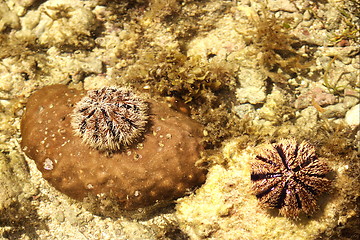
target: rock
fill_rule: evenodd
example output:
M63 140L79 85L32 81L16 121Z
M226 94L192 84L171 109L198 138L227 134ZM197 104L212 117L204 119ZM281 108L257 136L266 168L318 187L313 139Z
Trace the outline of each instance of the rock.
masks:
M260 88L265 87L267 77L263 72L262 70L254 68L240 68L238 74L238 80L242 88L250 87L256 87Z
M292 1L288 0L269 0L267 4L267 6L270 10L271 11L275 11L273 12L279 11L292 12L296 12L297 10L297 9Z
M7 2L0 2L0 33L8 28L12 29L21 27L20 26L20 22L18 16L9 9L6 3Z
M262 108L258 109L257 112L259 115L259 117L272 122L277 123L285 121L293 117L293 110L291 107L292 101L291 97L283 93L280 89L276 88L274 88L271 94L267 95L266 103L264 104Z
M296 108L300 109L305 108L313 104L313 101L319 105L321 106L325 106L333 104L336 102L336 98L333 94L329 93L328 94L325 90L318 87L316 87L299 95L295 102L295 108Z
M35 34L38 38L40 44L51 46L58 46L58 47L66 45L75 46L81 46L88 45L91 40L90 33L97 28L98 24L97 20L94 14L88 9L75 2L66 0L68 1L52 1L44 3L44 10L40 17L40 20L34 19L39 24L33 29Z
M236 97L239 103L248 103L255 104L264 103L266 98L265 87L265 82L267 77L261 70L253 68L240 68L238 75L238 80L241 87L236 89Z
M337 103L339 104L332 105L325 107L324 108L325 111L324 111L323 115L328 118L342 118L344 117L346 112L346 108L344 103Z
M302 110L301 111L301 112L298 119L296 119L296 125L300 127L306 131L307 131L316 127L318 123L318 118L319 112L312 106L310 106Z
M248 103L255 104L264 103L266 98L265 89L264 87L260 88L249 86L251 87L242 88L238 88L236 91L236 96L237 100L241 103Z
M30 176L23 156L14 152L9 154L0 153L0 218L1 226L7 225L20 224L18 223L24 224L26 220L33 210L30 201L31 197L37 194L37 189L29 182Z
M257 116L255 109L252 104L242 104L240 105L234 106L233 109L237 116L242 119L247 117L253 119Z
M345 122L352 127L356 127L359 126L360 122L360 104L354 105L351 109L346 112L345 117Z
M64 85L52 85L39 90L28 99L26 110L21 122L22 147L27 156L34 160L45 179L58 190L77 200L87 200L88 198L97 203L110 202L122 209L129 210L150 206L156 203L175 199L182 196L194 187L205 182L205 172L195 166L196 161L200 158L202 131L201 125L184 115L168 108L166 104L160 103L150 100L150 128L145 132L143 141L136 144L123 151L107 152L101 152L83 143L81 137L75 136L70 124L73 107L87 92L68 88Z

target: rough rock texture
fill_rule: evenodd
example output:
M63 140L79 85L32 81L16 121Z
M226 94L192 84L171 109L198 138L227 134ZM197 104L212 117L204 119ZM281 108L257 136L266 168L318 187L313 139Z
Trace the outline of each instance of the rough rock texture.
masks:
M0 32L8 28L18 28L19 26L19 20L18 16L15 15L17 14L12 13L6 4L7 3L1 2L0 3Z
M360 108L360 104L358 104L354 106L349 110L348 110L345 116L345 122L349 125L354 128L358 126L359 126L360 118L360 114L359 112Z
M30 179L29 170L22 155L18 153L13 152L11 153L0 153L0 238L11 233L13 238L8 239L17 239L14 236L16 231L10 231L11 227L22 225L24 229L30 232L30 229L35 226L40 225L40 223L31 201L38 192L34 185L28 180ZM8 227L3 230L1 227Z
M21 185L23 179L27 180L38 189L39 193L29 199L38 218L22 214L21 210L6 212L28 219L28 223L36 223L39 219L44 221L45 227L28 225L22 221L15 225L0 225L0 239L130 239L307 239L358 239L360 235L359 183L360 159L356 152L360 146L360 127L353 128L344 123L345 113L359 103L360 50L359 45L359 8L356 1L326 0L309 1L305 0L236 0L182 1L168 0L104 1L94 0L0 0L0 151L7 157L14 153L20 154L20 121L23 114L23 104L36 89L53 84L65 84L86 90L116 85L142 89L155 98L171 99L187 106L191 115L204 126L205 141L210 149L204 160L210 165L206 183L188 201L181 217L173 212L171 206L166 214L163 208L141 221L130 220L122 216L115 218L104 218L85 210L83 201L69 201L68 197L49 185L38 170L34 161L26 157L30 175L20 179L10 170L2 182L17 194L8 196L16 198L18 191L8 184ZM266 140L276 141L285 137L296 137L298 141L306 140L322 147L319 154L333 162L336 173L338 197L325 206L327 211L319 210L316 215L301 222L295 222L259 208L257 198L246 190L251 188L250 169L237 167L239 162L244 163L253 156L235 155L236 149L255 146ZM322 105L310 96L317 87L336 97L333 102ZM260 90L254 97L245 91L257 86ZM232 151L217 158L222 145ZM299 98L306 104L300 108L293 107ZM314 95L325 100L332 95ZM237 146L227 144L239 138ZM178 210L182 202L179 198L176 202ZM276 79L286 79L282 85ZM246 96L237 94L239 88Z
M190 189L204 181L205 177L205 172L194 165L199 158L202 148L200 143L202 131L201 126L189 118L170 109L162 103L150 102L151 128L146 132L144 141L123 152L102 153L82 143L81 137L74 136L70 123L70 115L73 109L73 105L83 97L86 92L71 89L64 85L52 85L39 90L29 98L26 111L21 121L22 147L25 153L36 162L38 168L46 179L57 189L75 199L81 200L87 197L109 197L119 203L122 208L128 210L151 205L162 200L170 200L182 196Z
M83 5L75 1L65 0L67 1L48 1L43 4L43 8L41 12L27 17L24 24L26 29L30 29L36 32L36 36L40 44L52 46L54 45L59 46L73 46L80 47L91 43L91 32L95 30L98 25L95 15L88 9L83 7Z
M334 191L330 191L318 198L319 210L311 217L304 215L297 220L279 216L278 211L262 208L257 199L252 193L251 165L258 149L250 146L243 150L239 150L239 142L235 140L225 144L219 158L228 160L226 167L219 165L215 165L209 169L206 182L202 187L197 190L196 194L180 199L176 207L176 215L181 225L181 229L187 233L191 239L218 239L237 240L241 239L256 240L270 240L277 239L281 240L294 239L300 240L317 239L358 239L355 234L348 238L328 237L337 225L346 223L356 216L356 207L347 200L347 195L352 194L350 189L358 184L356 180L349 178L348 173L352 163L344 162L336 158L330 158L327 164L335 171L336 176L333 182ZM344 205L349 207L343 209Z

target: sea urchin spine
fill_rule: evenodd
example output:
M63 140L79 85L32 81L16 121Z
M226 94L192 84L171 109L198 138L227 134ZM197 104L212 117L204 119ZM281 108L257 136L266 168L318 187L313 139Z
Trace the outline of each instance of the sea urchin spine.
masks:
M82 137L84 143L100 150L119 150L136 141L143 133L148 120L148 107L141 97L138 96L127 88L105 87L98 90L92 90L88 91L86 96L77 103L73 112L71 124L76 135Z
M298 145L294 139L283 139L279 143L271 144L267 144L261 147L259 152L256 156L252 166L251 180L253 181L253 185L252 189L258 199L263 207L275 208L279 209L280 214L292 218L297 218L300 213L310 214L315 211L317 204L317 197L322 193L330 189L331 181L324 177L330 170L324 161L315 155L315 147L304 141Z

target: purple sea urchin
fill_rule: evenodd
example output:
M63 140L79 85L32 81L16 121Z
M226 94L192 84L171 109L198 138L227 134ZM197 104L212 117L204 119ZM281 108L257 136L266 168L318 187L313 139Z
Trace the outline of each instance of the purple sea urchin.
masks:
M281 215L292 218L297 218L301 211L307 214L312 214L315 210L317 206L317 197L322 193L330 189L331 181L324 177L330 170L324 161L315 156L315 147L304 141L298 145L294 139L284 139L278 143L272 144L268 144L260 148L260 152L256 156L256 160L252 164L251 180L253 181L253 185L252 189L258 199L263 207L278 208Z
M82 137L84 143L100 150L118 150L134 142L145 130L145 126L148 120L147 105L143 100L128 88L105 87L101 89L88 91L87 95L77 103L73 112L71 124L74 130L76 135Z

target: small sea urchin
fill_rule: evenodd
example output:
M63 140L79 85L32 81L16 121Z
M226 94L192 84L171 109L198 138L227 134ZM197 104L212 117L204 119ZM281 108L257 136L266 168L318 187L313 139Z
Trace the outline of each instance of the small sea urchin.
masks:
M100 150L118 150L134 142L145 130L148 118L148 106L143 100L128 88L105 87L98 90L92 90L88 91L86 96L79 101L76 105L72 115L72 119L71 123L76 135L82 137L83 141L91 146Z
M317 197L322 193L330 189L331 181L324 177L330 170L324 161L316 157L314 147L305 141L298 145L294 139L284 139L278 143L272 144L268 144L260 148L260 152L256 155L256 159L252 164L251 180L253 181L253 185L252 189L258 199L263 207L278 208L281 215L292 218L297 218L300 213L311 214L315 211L317 204Z

